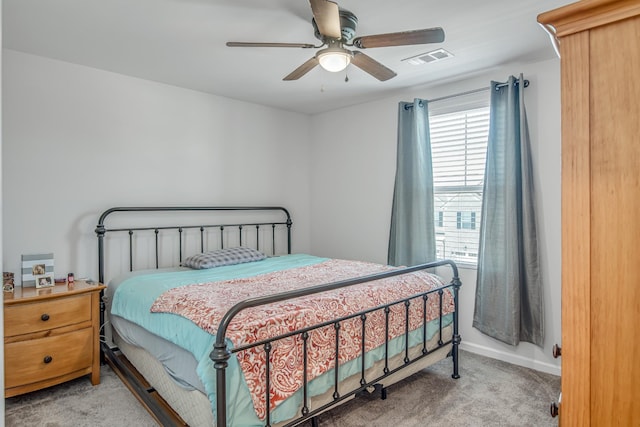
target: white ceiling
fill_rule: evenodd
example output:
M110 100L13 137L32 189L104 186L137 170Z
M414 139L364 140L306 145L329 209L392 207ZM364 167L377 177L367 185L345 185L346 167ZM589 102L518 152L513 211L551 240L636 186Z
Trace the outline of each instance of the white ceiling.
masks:
M228 48L225 41L320 43L313 35L311 11L307 0L3 0L3 44L6 48L255 103L311 114L379 98L399 89L425 86L462 77L507 63L540 61L555 55L547 35L536 23L537 14L573 2L565 0L399 0L340 0L338 5L353 12L358 18L357 36L436 27L442 27L446 34L444 43L438 44L368 49L364 52L399 74L391 80L380 82L354 66L347 67L346 72L330 73L317 67L297 81L282 81L283 77L314 55L315 50L292 48ZM413 66L400 60L441 47L456 56L436 63Z

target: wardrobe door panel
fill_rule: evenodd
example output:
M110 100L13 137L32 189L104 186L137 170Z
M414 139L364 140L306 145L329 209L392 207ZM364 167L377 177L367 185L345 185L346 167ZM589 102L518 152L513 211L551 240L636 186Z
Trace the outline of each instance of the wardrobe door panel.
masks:
M587 71L589 67L589 34L584 32L564 37L561 44L562 130L562 321L562 374L561 378L562 398L560 413L562 425L588 425L590 394L589 383L591 337L590 330L590 190L589 75Z

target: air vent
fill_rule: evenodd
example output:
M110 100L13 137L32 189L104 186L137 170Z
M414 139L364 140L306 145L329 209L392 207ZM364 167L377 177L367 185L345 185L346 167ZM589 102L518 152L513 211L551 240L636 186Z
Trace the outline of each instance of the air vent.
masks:
M449 52L444 49L439 49L408 58L403 59L402 61L406 61L410 64L415 65L421 65L427 63L431 63L449 58L455 56Z

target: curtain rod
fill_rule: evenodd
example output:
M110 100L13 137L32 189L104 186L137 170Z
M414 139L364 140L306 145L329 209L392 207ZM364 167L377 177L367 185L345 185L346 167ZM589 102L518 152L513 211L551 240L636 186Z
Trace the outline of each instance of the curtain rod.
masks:
M467 95L490 90L490 87L483 87L485 88L480 88L468 91L446 96L441 97L428 100L429 103L434 102ZM503 83L496 85L496 89L502 88L508 85L508 83ZM525 79L524 82L524 88L528 87L530 82ZM412 103L405 105L405 110L413 107ZM519 84L519 80L516 80L515 84Z

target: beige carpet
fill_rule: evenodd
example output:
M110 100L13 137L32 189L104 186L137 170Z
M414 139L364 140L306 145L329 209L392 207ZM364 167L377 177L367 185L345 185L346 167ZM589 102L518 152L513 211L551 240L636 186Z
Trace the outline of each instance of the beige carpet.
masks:
M101 383L93 387L88 377L81 378L56 386L23 395L5 399L5 426L54 427L116 426L154 427L158 425L109 367L105 365L101 369Z
M359 398L320 416L320 427L347 427L480 426L557 426L557 420L550 417L548 408L551 401L558 397L561 378L461 351L460 380L451 379L451 360L447 359L388 389L388 399L383 401L376 395ZM38 426L51 427L84 426L156 426L154 422L108 366L103 366L100 385L93 388L87 378L83 378L55 387L5 400L6 426Z

